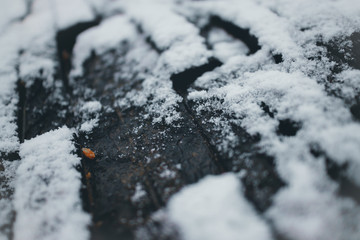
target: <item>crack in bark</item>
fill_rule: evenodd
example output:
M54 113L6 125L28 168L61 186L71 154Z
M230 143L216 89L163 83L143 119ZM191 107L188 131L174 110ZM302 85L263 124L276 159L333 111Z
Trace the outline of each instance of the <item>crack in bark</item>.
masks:
M58 58L60 63L61 73L62 79L65 87L71 94L70 87L68 81L68 75L71 69L71 64L72 54L73 48L75 44L77 36L82 32L90 28L99 24L102 19L98 18L93 21L85 22L78 23L65 29L59 31L56 35L56 39Z

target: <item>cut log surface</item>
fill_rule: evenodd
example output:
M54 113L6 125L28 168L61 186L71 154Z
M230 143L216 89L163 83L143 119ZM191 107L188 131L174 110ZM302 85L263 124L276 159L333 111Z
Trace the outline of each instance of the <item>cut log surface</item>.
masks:
M360 58L360 4L358 0L289 1L245 0L208 1L116 0L14 0L0 3L0 115L0 240L78 239L119 239L228 240L360 240Z

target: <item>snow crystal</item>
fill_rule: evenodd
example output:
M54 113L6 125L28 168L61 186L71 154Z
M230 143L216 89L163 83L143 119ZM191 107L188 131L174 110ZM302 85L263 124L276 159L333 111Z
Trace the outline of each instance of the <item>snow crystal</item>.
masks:
M79 130L90 134L94 127L97 127L98 125L100 114L102 107L101 103L98 101L89 101L84 103L83 103L78 112L79 112L81 117L84 122L80 125L80 129Z
M146 196L146 192L143 189L142 185L139 183L137 183L136 186L134 195L131 197L131 201L135 203L139 201L145 196Z
M183 239L190 240L213 240L222 239L233 240L237 239L250 240L258 239L259 240L268 240L272 239L271 232L265 221L260 218L252 207L243 196L242 188L240 180L232 173L216 176L207 176L198 183L184 187L180 192L172 196L167 205L167 212L170 220L179 227Z
M100 102L98 101L89 101L85 103L84 103L82 107L80 108L80 112L84 113L85 114L97 113L101 110L102 106Z
M171 170L167 168L166 168L158 175L162 178L175 178L176 176L176 172Z
M72 140L73 131L65 127L46 133L30 140L25 141L20 148L21 163L17 170L17 175L14 202L15 209L17 213L14 229L15 239L89 239L89 234L87 227L90 222L90 216L82 210L80 195L81 182L80 178L80 174L74 167L80 163L80 158L71 153L76 150Z
M87 133L91 133L93 129L94 128L98 126L99 119L98 118L94 118L96 119L93 119L86 121L83 123L81 125L79 130Z

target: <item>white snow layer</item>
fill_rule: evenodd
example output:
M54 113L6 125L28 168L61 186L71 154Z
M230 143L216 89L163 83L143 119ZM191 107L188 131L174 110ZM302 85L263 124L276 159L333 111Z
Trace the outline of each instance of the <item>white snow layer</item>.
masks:
M255 211L251 205L244 197L241 182L232 172L218 176L208 176L198 182L198 183L184 187L181 191L171 197L166 208L169 219L179 227L182 238L188 240L216 240L220 239L229 240L268 240L272 239L270 230L266 223Z
M12 0L10 5L7 0L1 0L0 3L2 5L0 9L0 37L2 33L8 26L9 24L10 23L14 21L19 21L25 14L27 10L26 1L24 0Z
M17 213L14 229L14 240L67 239L84 240L89 238L89 233L87 227L90 223L90 216L83 211L80 197L81 177L75 166L80 164L80 158L72 153L76 149L72 140L73 131L65 127L45 133L30 140L25 141L20 148L21 163L17 170L17 175L14 202L15 209Z
M54 15L56 16L56 20L57 28L60 29L65 29L75 23L80 23L92 21L94 18L94 14L90 6L87 2L86 0L53 0L54 2L54 11L55 9Z

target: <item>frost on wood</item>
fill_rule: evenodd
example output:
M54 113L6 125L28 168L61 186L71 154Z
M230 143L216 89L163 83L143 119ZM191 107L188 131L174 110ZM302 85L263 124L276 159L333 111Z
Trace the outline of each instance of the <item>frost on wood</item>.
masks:
M75 148L72 138L73 131L65 127L46 133L30 140L25 141L20 148L21 163L17 170L17 176L15 188L14 206L17 213L14 229L14 239L88 239L89 235L87 227L90 222L90 216L82 210L82 206L80 198L80 189L81 187L80 174L74 167L80 164L80 159L74 154Z

